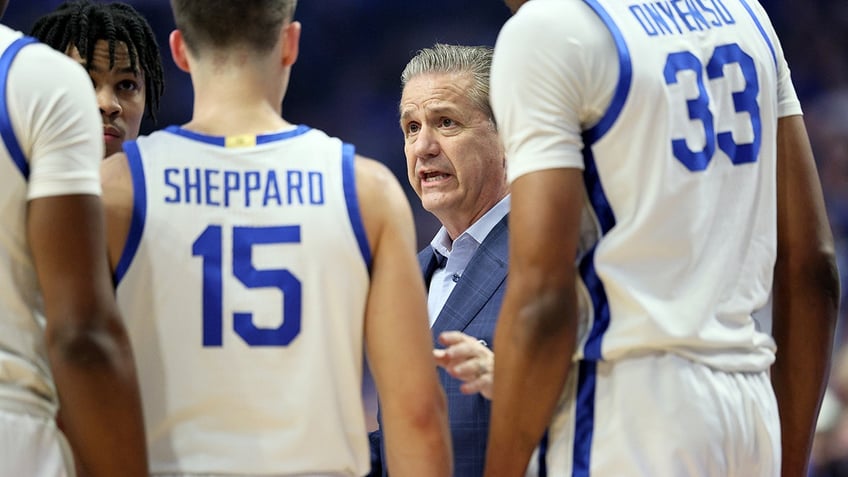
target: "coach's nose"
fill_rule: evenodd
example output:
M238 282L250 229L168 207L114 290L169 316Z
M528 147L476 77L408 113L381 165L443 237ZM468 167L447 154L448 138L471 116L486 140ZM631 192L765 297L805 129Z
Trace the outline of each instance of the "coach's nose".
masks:
M411 146L411 150L415 157L422 159L425 159L438 156L440 152L440 144L438 140L438 134L435 128L428 127L426 126L422 126Z

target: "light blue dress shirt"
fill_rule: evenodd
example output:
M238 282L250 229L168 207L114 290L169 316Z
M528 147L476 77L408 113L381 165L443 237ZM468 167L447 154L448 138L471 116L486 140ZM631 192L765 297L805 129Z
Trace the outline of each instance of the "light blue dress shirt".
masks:
M428 292L428 303L429 321L431 328L448 298L452 292L472 257L486 237L510 210L510 196L507 195L452 242L445 227L441 227L431 242L431 246L435 252L447 258L446 266L435 270L431 279Z

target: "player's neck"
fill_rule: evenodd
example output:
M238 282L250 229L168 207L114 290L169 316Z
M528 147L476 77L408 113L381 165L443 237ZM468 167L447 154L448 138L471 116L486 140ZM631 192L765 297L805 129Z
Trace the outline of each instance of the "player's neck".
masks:
M196 104L191 121L183 126L187 129L204 134L216 136L225 136L247 134L265 134L279 131L292 125L281 117L279 109L272 108L266 103L258 103L251 105L243 103L232 103L224 101L219 101L214 104L206 106Z
M255 81L248 75L234 75L218 74L204 82L194 78L195 96L192 120L183 127L206 134L221 136L239 134L259 134L277 131L290 125L281 116L283 90L277 82L276 88L271 87L265 79Z

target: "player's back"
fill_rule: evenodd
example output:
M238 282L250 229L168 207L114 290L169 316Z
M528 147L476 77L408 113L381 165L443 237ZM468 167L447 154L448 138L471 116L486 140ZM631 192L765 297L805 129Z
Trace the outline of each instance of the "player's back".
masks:
M135 191L134 216L126 248L117 269L119 303L124 312L139 366L153 473L290 474L364 475L369 466L364 413L360 396L363 360L363 319L369 280L370 252L357 205L353 148L321 132L301 126L294 130L260 136L208 137L174 127L142 138L126 148Z
M782 52L768 20L758 4L744 0L715 0L704 2L585 1L609 31L617 50L618 76L609 105L597 123L583 134L588 197L602 238L581 260L581 274L594 300L594 321L584 342L583 352L589 359L612 358L647 349L674 351L723 370L766 370L774 358L774 342L755 325L750 313L767 303L776 251L776 134L778 117L799 110Z

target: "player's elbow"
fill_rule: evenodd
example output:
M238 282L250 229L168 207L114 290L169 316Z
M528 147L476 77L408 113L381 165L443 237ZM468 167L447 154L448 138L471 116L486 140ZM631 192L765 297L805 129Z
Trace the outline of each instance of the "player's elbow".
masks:
M391 451L399 451L403 454L410 453L450 460L450 435L447 424L447 404L444 392L438 383L434 382L434 387L430 389L422 388L402 396L393 396L397 399L381 399L381 410L383 422L383 432Z
M832 304L834 310L838 309L841 295L840 284L840 279L836 256L834 251L831 249L821 253L819 259L810 272L817 287L819 287Z
M519 293L526 298L519 301L520 305L515 316L516 326L512 330L519 330L530 343L542 344L548 341L557 339L565 334L570 335L576 333L579 318L576 288L576 275L570 271L555 273L543 273L525 276L518 285Z
M98 369L114 367L126 354L129 348L128 341L118 314L106 313L95 318L79 319L72 318L53 321L46 329L46 343L52 360L80 369Z
M436 381L432 390L420 389L414 390L406 396L398 400L392 405L388 402L383 405L384 420L394 420L399 423L405 428L418 432L428 433L434 431L438 432L441 420L446 418L447 412L447 405L445 395L440 385Z
M832 241L821 241L818 246L808 246L800 251L779 253L775 266L775 279L776 285L781 286L789 285L788 289L801 290L808 296L816 295L829 304L834 311L838 309L840 297L840 280L836 256Z

